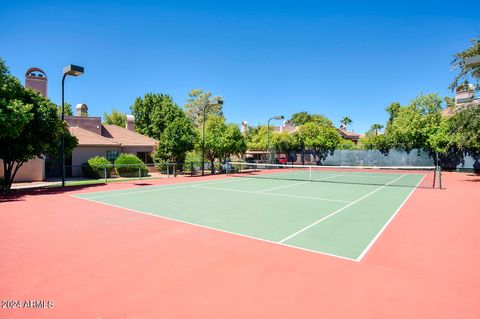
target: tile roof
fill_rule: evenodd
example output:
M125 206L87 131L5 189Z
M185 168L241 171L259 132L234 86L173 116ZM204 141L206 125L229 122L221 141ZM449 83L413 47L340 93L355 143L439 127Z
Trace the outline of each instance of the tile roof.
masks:
M113 140L94 133L79 127L69 127L69 132L78 139L78 145L87 145L91 146L95 145L114 146L120 146L120 143L118 143Z
M153 146L153 147L157 145L157 140L143 135L136 132L130 131L124 128L114 125L110 125L104 124L106 125L102 125L102 131L101 129L102 136L120 144L123 146Z
M360 134L355 133L340 129L337 128L337 130L342 136L346 137L355 138L359 138L360 136Z

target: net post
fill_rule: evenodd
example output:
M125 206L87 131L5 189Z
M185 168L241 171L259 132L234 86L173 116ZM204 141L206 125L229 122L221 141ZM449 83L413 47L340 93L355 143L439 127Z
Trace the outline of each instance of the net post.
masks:
M229 161L226 161L225 172L226 176L229 176Z
M312 181L312 168L313 167L309 166L309 180Z
M177 163L174 163L173 166L174 173L174 177L177 177Z
M104 165L104 175L105 183L107 183L107 176L106 165Z

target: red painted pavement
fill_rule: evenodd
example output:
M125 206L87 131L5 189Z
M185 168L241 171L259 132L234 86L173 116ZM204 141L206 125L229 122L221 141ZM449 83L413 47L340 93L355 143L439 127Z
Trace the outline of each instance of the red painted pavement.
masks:
M64 193L57 190L37 190L12 198L0 200L0 300L53 300L53 309L0 309L0 318L349 318L480 318L480 177L457 173L444 173L445 190L418 188L373 247L359 263L276 245L106 206L71 197L73 193L139 187L136 183L113 184L72 189ZM164 180L146 180L138 183L153 184L197 181L201 178L179 178Z

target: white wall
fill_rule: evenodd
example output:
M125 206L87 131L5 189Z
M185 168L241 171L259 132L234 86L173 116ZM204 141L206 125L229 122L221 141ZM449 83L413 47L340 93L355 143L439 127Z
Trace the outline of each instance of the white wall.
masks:
M42 158L37 158L24 163L18 171L15 177L14 182L22 182L39 181L43 181L45 178L45 160ZM4 161L0 160L0 175L2 178L4 173L3 168L3 162Z
M107 151L111 150L115 150L119 151L119 146L77 146L72 153L72 176L83 176L81 168L81 165L85 163L92 157L97 156L101 156L106 157Z

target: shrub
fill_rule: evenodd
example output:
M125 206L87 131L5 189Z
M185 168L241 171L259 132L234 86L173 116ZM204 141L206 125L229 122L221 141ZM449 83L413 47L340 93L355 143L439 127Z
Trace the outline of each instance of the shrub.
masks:
M134 154L127 154L123 154L119 154L121 155L116 159L114 163L117 174L122 177L138 177L139 173L139 169L140 167L141 176L147 176L148 172L147 166Z
M105 169L106 167L107 178L111 177L110 176L110 172L113 166L105 157L96 156L89 159L86 163L82 165L82 171L85 176L91 178L105 178Z

